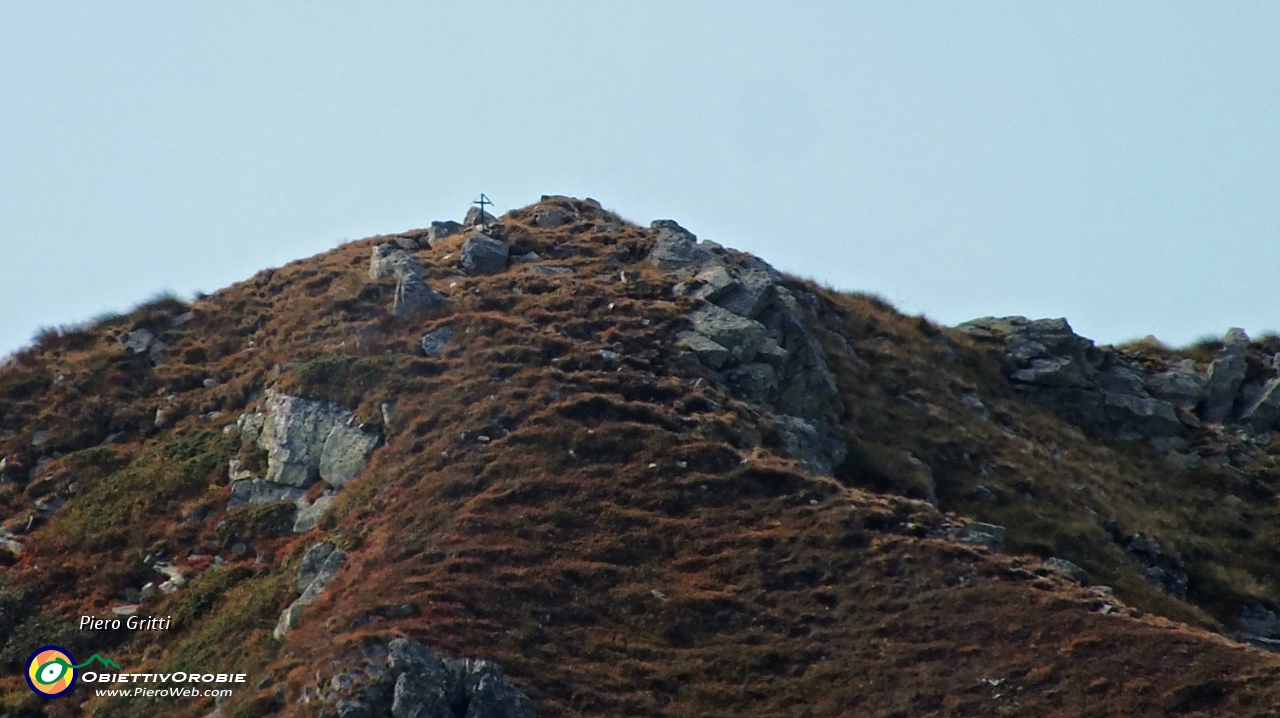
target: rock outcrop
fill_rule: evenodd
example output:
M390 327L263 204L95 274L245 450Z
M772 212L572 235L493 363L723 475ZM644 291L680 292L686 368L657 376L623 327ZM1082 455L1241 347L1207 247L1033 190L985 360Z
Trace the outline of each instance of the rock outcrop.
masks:
M508 681L498 665L486 660L450 658L442 655L423 643L401 637L366 644L358 655L349 656L348 667L321 684L304 688L302 703L327 704L331 708L321 713L341 717L390 715L394 718L536 718L536 712L532 702L524 692Z
M1173 452L1187 445L1179 437L1204 423L1238 423L1257 433L1269 432L1280 423L1280 379L1263 377L1248 383L1250 340L1242 329L1229 330L1219 353L1204 371L1197 370L1194 360L1173 357L1154 367L1152 357L1141 358L1114 347L1096 347L1093 342L1075 334L1065 319L1031 320L1021 317L979 319L958 326L958 330L980 340L1002 344L1004 369L1017 390L1027 398L1049 408L1080 425L1093 428L1121 440L1152 439L1157 448Z
M677 343L691 358L706 367L738 398L761 405L776 415L772 423L779 449L814 472L829 475L843 459L847 448L832 427L831 418L843 411L843 404L810 320L817 299L757 257L728 250L713 242L699 242L693 234L671 220L657 220L650 226L658 235L645 261L671 274L677 280L673 293L703 301L688 314L690 328L677 334Z
M1255 431L1259 433L1270 430L1280 424L1280 378L1271 378L1263 387L1260 395L1241 412L1241 422L1248 425Z
M448 301L444 296L430 287L426 281L426 271L421 261L401 248L390 244L377 246L373 250L370 265L369 275L372 281L393 276L397 281L393 309L393 313L398 317L408 317L422 312L441 308L447 305Z
M1227 333L1224 340L1224 345L1210 366L1206 377L1203 416L1208 422L1221 423L1226 420L1231 411L1238 393L1247 373L1247 354L1250 340L1244 330L1232 327Z
M657 239L647 258L648 262L664 271L685 271L695 267L700 267L712 261L714 256L705 246L700 246L695 236L672 220L655 220L650 227L658 232Z
M379 436L354 426L354 414L339 406L281 394L270 394L264 404L263 411L243 414L237 423L243 447L255 446L266 452L267 466L262 479L241 468L243 463L239 457L231 460L228 472L232 487L228 510L277 502L291 502L297 510L292 520L294 533L305 533L315 527L336 497L336 491L363 471L380 440ZM310 502L306 500L306 488L318 478L333 488Z
M346 559L346 553L329 542L314 544L304 555L293 583L294 588L302 594L283 611L272 635L278 640L282 640L289 632L300 624L302 611L322 594L325 588L341 568Z
M228 504L228 509L232 510L246 506L257 505L279 501L287 501L294 502L303 497L305 491L301 488L250 477L232 481L232 487L231 498Z
M558 209L552 208L548 208L535 212L534 217L534 222L539 228L550 229L557 228L564 225L567 221L564 215Z
M494 274L504 271L508 266L510 247L507 243L484 234L476 234L466 240L462 247L461 266L468 273L474 275L487 275Z
M444 325L436 328L424 334L421 340L420 345L424 355L433 358L438 358L444 355L453 333L452 329L449 325Z
M1148 376L1146 384L1152 394L1171 403L1176 407L1188 412L1194 411L1204 398L1206 381L1204 375L1196 369L1194 360L1184 359L1170 364L1167 370Z
M435 248L439 242L448 237L455 235L462 229L462 225L457 222L450 220L444 221L433 221L428 231L427 240L430 247Z
M127 349L134 354L148 353L155 364L163 361L166 344L162 341L151 331L145 328L138 328L126 335L124 342Z
M473 206L468 211L465 216L463 223L464 227L481 226L487 226L498 221L493 215L477 206Z
M379 440L378 436L353 427L355 416L343 407L325 402L312 401L277 393L267 400L264 425L257 439L259 447L267 452L268 466L264 478L267 482L294 487L305 487L318 477L333 487L340 487L362 470Z

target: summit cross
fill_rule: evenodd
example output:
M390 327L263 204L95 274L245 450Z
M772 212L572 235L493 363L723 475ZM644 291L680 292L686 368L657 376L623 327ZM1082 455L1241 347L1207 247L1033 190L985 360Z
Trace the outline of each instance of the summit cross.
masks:
M483 192L477 200L472 203L479 206L481 211L479 219L479 223L483 225L486 212L485 207L488 205L492 206L493 204Z

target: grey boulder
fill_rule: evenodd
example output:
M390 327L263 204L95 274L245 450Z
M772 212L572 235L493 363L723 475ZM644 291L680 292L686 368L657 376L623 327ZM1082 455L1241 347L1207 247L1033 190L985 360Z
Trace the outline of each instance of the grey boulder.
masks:
M482 225L488 225L496 222L497 220L493 215L486 211L482 211L479 206L474 206L469 209L464 218L463 225L467 227Z
M432 248L436 247L438 242L461 231L462 225L457 222L450 220L445 221L433 221L428 231L427 238L428 243Z
M715 305L704 305L691 312L688 316L693 325L693 331L728 349L739 362L751 362L766 336L767 328L759 322L742 317Z
M312 545L304 555L301 561L293 583L295 590L303 594L314 584L318 582L322 585L326 585L336 574L345 560L346 553L328 541Z
M330 493L325 493L308 505L300 500L296 502L299 506L294 518L293 533L305 533L315 528L321 519L336 499L336 494Z
M427 357L438 358L444 354L446 350L453 333L450 326L445 325L436 328L428 332L422 337L420 345L423 352Z
M735 314L752 319L757 318L766 305L772 294L775 282L765 270L749 270L739 274L734 286L728 289L723 296L712 300L717 304Z
M462 718L535 718L536 712L531 700L519 689L506 680L499 666L489 661L468 659L463 662L461 680L467 699L467 709Z
M566 223L565 217L559 210L552 208L548 208L535 212L534 217L534 221L535 225L541 228L548 229L558 228Z
M264 426L258 438L258 445L268 453L268 467L264 478L267 482L302 488L318 476L335 486L340 486L362 470L378 441L378 436L352 428L354 417L348 410L330 403L305 400L298 397L276 394L267 400Z
M507 268L510 248L507 243L483 234L476 234L467 240L462 247L461 265L464 270L473 275L486 275L495 274L503 271Z
M294 588L302 594L283 611L273 632L273 636L278 640L282 640L292 630L300 624L303 610L320 596L330 581L334 578L346 559L346 552L326 542L312 546L304 556L294 583Z
M1045 357L1030 359L1027 366L1012 373L1010 377L1014 382L1042 386L1071 387L1089 387L1090 383L1081 363L1070 357Z
M677 346L684 348L692 352L702 364L712 368L719 369L728 361L731 355L729 349L700 333L693 331L683 331L677 334Z
M823 434L812 422L796 416L782 416L773 422L771 427L784 455L801 463L812 473L820 475L832 475L835 464L843 460L847 450L843 443Z
M448 305L448 301L446 297L429 286L422 275L408 275L398 278L393 307L393 312L395 316L402 318L410 317L425 312L440 309Z
M760 362L748 362L726 372L725 378L735 395L747 401L758 403L769 403L775 395L778 388L778 376L771 364Z
M1264 385L1261 394L1241 413L1241 421L1246 424L1256 432L1260 433L1272 430L1280 421L1280 378L1273 378Z
M1231 413L1237 394L1244 381L1247 371L1247 353L1250 339L1244 330L1239 328L1231 328L1224 337L1224 344L1209 368L1206 382L1204 406L1202 414L1205 420L1216 423L1224 422Z
M1154 398L1126 394L1104 393L1103 400L1104 410L1120 428L1121 432L1131 432L1137 436L1154 437L1172 437L1180 435L1183 430L1183 425L1170 403Z
M681 270L700 266L716 258L708 249L699 246L696 237L672 220L655 220L650 227L658 232L657 240L647 257L647 261L658 268L666 271Z
M390 244L384 244L373 247L370 263L369 278L373 280L388 278L402 279L406 277L415 276L421 278L426 276L426 271L421 261L396 245Z
M531 700L520 689L509 682L498 665L488 661L471 659L460 660L444 657L424 644L397 637L388 643L388 667L381 677L382 682L394 682L390 712L393 718L536 718L536 712Z
M278 501L294 501L303 497L304 491L297 487L258 479L232 481L231 499L228 504L228 510Z
M369 457L379 442L379 436L355 428L342 421L336 421L323 444L319 458L318 471L320 478L332 487L339 488L363 471Z

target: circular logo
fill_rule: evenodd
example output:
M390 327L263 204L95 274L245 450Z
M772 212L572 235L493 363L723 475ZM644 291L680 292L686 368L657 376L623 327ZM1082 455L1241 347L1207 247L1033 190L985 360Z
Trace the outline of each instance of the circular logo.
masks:
M69 653L63 648L50 645L36 650L28 660L25 675L29 687L36 693L46 698L52 698L60 696L71 690L75 683L76 673L74 661Z

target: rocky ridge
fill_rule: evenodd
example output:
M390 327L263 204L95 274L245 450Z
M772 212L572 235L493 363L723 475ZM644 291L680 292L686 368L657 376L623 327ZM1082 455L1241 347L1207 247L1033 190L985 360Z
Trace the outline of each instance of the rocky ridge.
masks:
M1280 341L1252 343L1242 328L1229 329L1213 359L1201 367L1191 358L1143 356L1117 347L1101 347L1075 333L1065 319L1030 320L1024 317L974 319L957 328L977 340L998 344L1002 350L1001 362L1016 390L1029 400L1053 410L1069 420L1119 441L1145 440L1179 466L1196 467L1201 460L1230 462L1229 451L1216 451L1201 437L1234 435L1236 445L1265 445L1271 441L1271 432L1280 427Z

